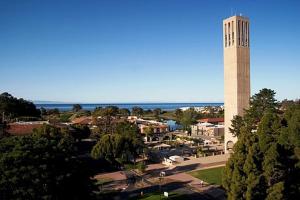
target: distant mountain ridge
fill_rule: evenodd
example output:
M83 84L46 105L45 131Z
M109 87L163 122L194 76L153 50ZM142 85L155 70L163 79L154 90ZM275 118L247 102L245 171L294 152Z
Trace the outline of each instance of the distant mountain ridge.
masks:
M37 100L33 100L31 101L35 104L75 104L71 102L67 102L53 101L49 101Z

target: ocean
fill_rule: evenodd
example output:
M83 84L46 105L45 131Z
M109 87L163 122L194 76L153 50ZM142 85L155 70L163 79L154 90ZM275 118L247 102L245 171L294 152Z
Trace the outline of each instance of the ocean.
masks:
M165 111L170 111L175 110L179 108L186 107L195 107L216 106L221 106L225 104L221 103L126 103L122 104L122 103L111 104L105 103L106 104L100 103L98 104L80 104L84 110L89 110L91 111L98 107L116 106L120 108L126 108L130 110L135 106L143 108L145 110L159 108ZM61 111L67 111L72 110L73 104L34 104L38 107L36 108L40 108L42 107L46 109L52 109L56 108L60 110Z

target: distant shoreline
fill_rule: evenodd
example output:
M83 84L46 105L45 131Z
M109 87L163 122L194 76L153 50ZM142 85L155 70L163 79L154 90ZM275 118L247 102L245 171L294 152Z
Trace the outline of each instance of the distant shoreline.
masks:
M145 110L159 108L165 111L170 111L175 110L179 108L186 107L195 107L216 106L222 106L225 104L223 103L98 103L94 104L90 103L82 103L84 104L80 104L84 110L93 110L97 107L118 106L116 107L122 108L126 108L130 110L135 106L143 108ZM72 106L75 104L69 103L50 103L38 104L36 103L37 108L41 108L42 107L46 109L52 109L56 108L60 110L61 111L67 111L72 110Z

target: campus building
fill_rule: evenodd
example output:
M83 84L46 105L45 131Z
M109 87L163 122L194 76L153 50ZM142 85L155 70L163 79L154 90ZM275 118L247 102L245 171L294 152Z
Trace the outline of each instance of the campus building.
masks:
M202 118L204 119L199 119L197 124L193 125L191 125L191 136L204 136L219 137L224 136L224 118Z
M244 112L244 109L248 108L249 104L250 94L250 53L249 20L247 17L239 16L233 16L223 20L223 36L224 58L224 95L225 117L225 145L225 152L228 153L232 149L233 145L237 140L237 138L233 136L229 129L231 125L231 121L236 114L242 116Z

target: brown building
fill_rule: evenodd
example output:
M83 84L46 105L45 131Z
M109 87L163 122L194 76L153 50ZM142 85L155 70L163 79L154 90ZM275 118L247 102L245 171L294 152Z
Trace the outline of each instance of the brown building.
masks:
M195 125L191 125L191 136L203 136L203 135L207 136L211 136L216 137L223 136L224 134L224 125L214 124L206 122L200 123L199 121L199 123Z
M202 123L209 123L217 125L221 125L224 124L224 118L203 118L198 120L197 121L197 122Z
M169 131L169 127L167 125L161 124L139 124L138 126L140 129L140 131L143 135L145 132L145 131L148 127L152 127L153 129L153 133L157 134L164 133L168 132Z

